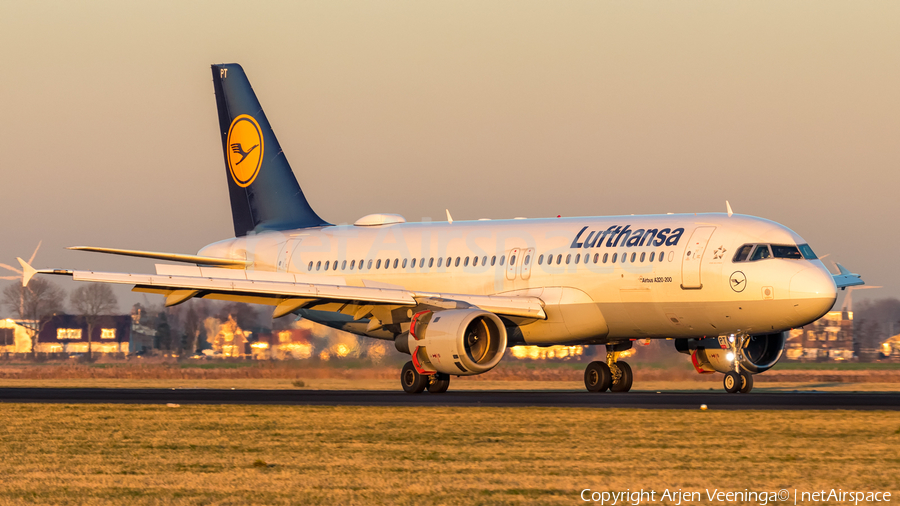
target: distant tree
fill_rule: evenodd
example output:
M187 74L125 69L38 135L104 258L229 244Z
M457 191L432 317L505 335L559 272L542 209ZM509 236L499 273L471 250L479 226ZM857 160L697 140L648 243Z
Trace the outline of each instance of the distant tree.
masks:
M187 351L192 355L198 350L199 344L199 338L200 334L203 329L203 325L200 316L192 304L188 309L184 319L183 325Z
M93 330L99 322L102 316L113 314L118 310L118 301L109 285L101 283L93 283L80 286L70 294L70 301L74 309L84 320L88 329L88 360L92 359L92 342Z
M172 345L172 334L165 311L159 313L158 322L156 326L156 335L157 349L163 349L167 351L171 351Z
M20 283L9 285L3 290L2 303L12 309L21 321L21 325L25 327L30 335L32 344L31 352L32 357L36 356L36 346L38 337L43 327L55 314L63 311L65 298L65 291L55 284L44 278L37 277L30 280L27 286L23 287Z

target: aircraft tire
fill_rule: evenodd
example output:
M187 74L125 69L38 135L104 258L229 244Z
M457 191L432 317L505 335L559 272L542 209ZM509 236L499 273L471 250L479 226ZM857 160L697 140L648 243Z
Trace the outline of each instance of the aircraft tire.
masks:
M427 387L428 393L443 393L447 391L450 383L450 379L448 375L438 373L429 378L429 382Z
M418 373L411 361L408 361L403 367L401 371L401 385L406 393L416 394L421 393L428 387L428 378Z
M633 371L629 364L617 360L616 365L620 370L621 374L618 382L613 381L610 387L610 391L615 392L629 392L633 384Z
M723 381L724 390L728 393L736 393L740 390L743 385L741 375L734 371L730 371L725 374Z
M584 381L586 388L589 392L604 392L610 388L612 381L612 376L609 367L605 362L593 361L586 367L584 375Z
M742 381L742 385L739 391L741 393L748 393L752 390L754 381L753 380L753 376L748 372L743 371L740 373Z

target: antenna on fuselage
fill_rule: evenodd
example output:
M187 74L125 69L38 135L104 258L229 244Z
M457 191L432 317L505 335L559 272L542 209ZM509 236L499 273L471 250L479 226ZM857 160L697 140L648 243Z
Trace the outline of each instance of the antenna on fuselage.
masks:
M731 217L733 215L733 211L728 200L726 200L726 210L728 217Z
M453 223L453 220L450 214L449 209L445 209L448 223L451 224Z

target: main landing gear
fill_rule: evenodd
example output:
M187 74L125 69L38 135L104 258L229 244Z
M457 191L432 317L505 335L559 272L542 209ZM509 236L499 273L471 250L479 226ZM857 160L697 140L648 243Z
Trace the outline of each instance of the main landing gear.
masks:
M584 374L584 381L586 389L590 392L604 392L608 390L614 392L628 392L633 384L633 372L629 364L617 360L620 353L631 347L630 341L626 347L619 345L607 345L607 362L593 361L587 367Z
M447 391L450 381L449 375L441 373L437 373L429 375L423 375L418 372L411 361L405 364L401 371L401 383L405 392L416 394L424 392L426 389L431 393L443 393Z
M730 335L727 340L733 362L733 370L726 373L723 380L723 384L724 388L727 393L749 393L753 387L753 376L748 372L741 369L741 357L744 349L749 342L749 336L739 332L738 334Z

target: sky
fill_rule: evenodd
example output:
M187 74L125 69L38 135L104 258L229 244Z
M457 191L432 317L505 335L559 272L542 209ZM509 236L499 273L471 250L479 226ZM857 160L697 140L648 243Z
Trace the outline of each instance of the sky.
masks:
M66 246L87 245L190 253L233 234L209 64L236 62L244 67L312 208L331 223L350 223L370 212L400 213L409 220L442 219L447 208L455 219L613 215L724 211L728 199L736 213L766 217L794 229L828 263L836 260L881 289L858 291L853 299L900 297L896 216L900 210L900 2L576 1L477 1L443 2L4 2L0 7L2 121L0 127L1 217L0 262L16 265L15 256L28 257L42 240L34 266L152 273L154 262L64 250ZM119 289L122 310L146 297Z

